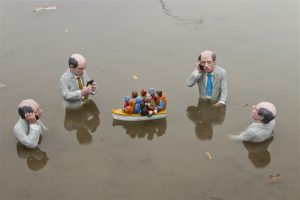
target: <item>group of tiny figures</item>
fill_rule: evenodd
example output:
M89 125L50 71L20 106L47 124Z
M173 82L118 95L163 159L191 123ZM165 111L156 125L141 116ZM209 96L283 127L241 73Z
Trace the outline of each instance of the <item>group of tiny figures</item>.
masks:
M154 88L149 88L147 93L146 89L141 89L140 94L139 96L137 91L133 91L131 92L131 96L125 96L125 100L124 104L122 108L122 111L128 114L139 114L142 116L149 116L149 117L157 113L165 110L167 105L167 101L165 96L161 90L157 90L156 92Z

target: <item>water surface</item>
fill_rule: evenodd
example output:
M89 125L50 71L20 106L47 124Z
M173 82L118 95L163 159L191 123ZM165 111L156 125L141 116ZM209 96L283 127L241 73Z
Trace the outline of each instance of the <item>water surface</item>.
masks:
M254 1L111 1L47 1L50 6L57 6L57 10L32 12L34 8L45 6L41 1L9 1L1 1L1 126L0 147L1 199L127 199L134 200L149 199L254 200L261 199L280 200L284 199L295 200L300 198L299 189L300 166L299 143L299 3L295 1ZM217 63L226 69L228 76L229 97L226 109L214 110L207 103L198 101L197 87L189 88L185 85L185 80L194 68L199 52L209 48L217 53ZM67 68L67 59L73 53L82 53L88 60L87 72L99 85L98 93L93 97L93 105L79 113L73 113L63 107L59 86L59 77ZM122 105L124 96L135 90L150 87L161 88L168 98L167 119L137 124L116 122L111 118L111 109ZM39 102L44 112L42 119L50 130L44 136L38 149L30 150L16 144L12 129L18 118L16 108L19 102L26 98L34 98ZM271 101L277 106L278 112L273 138L261 144L254 145L232 141L228 138L228 134L237 134L251 123L250 107L261 101ZM133 74L139 78L133 80Z

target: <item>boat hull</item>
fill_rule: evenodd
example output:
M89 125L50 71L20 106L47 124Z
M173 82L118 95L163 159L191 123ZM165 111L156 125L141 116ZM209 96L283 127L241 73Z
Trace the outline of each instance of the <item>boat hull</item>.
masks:
M112 113L113 119L117 120L126 121L143 121L154 120L159 119L166 118L166 111L163 111L158 113L151 116L142 116L138 114L129 114L125 113L120 109L112 109Z

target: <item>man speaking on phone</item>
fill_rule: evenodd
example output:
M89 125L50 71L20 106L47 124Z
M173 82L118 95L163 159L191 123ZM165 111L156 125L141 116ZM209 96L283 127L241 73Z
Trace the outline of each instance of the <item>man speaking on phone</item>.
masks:
M47 128L42 122L40 118L43 112L39 105L35 100L31 99L26 99L21 102L18 107L18 112L20 116L19 120L17 122L14 127L14 133L17 140L23 145L29 148L34 148L38 145L41 134L48 129Z
M69 59L68 63L69 67L65 73L61 76L60 80L62 92L62 95L66 106L69 107L79 107L87 103L90 94L95 94L96 92L97 86L95 82L89 78L89 77L86 72L86 60L82 55L78 54L73 54Z
M226 104L227 94L227 86L226 71L222 68L216 65L216 55L213 51L206 50L202 52L198 58L196 69L191 73L186 82L188 87L193 87L197 82L199 90L199 97L204 99L208 99L214 102L213 106L220 106Z

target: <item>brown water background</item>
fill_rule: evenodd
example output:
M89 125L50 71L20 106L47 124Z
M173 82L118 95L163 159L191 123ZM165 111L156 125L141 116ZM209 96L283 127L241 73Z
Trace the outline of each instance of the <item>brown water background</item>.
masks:
M7 1L1 1L1 96L0 173L0 200L26 199L31 200L50 199L115 199L146 200L150 199L257 200L300 200L299 110L299 2L295 1L107 1L47 1L50 6L57 6L57 10L36 12L31 9L43 6L46 1ZM188 88L185 84L185 80L194 68L197 56L204 49L211 49L217 53L217 64L225 68L228 74L229 95L226 110L219 114L200 102L198 107L198 87ZM97 82L99 89L91 109L82 110L82 114L70 114L63 108L59 85L59 77L67 68L67 59L73 53L81 53L88 59L87 73ZM166 120L136 124L130 124L113 121L110 110L122 105L124 96L135 90L149 87L162 88L168 99L168 115ZM12 129L18 118L16 106L24 98L34 98L39 102L44 112L42 119L49 129L38 149L28 150L16 144ZM250 111L252 106L261 101L271 101L277 106L278 112L273 139L259 145L250 145L230 140L228 134L237 134L251 123ZM278 175L278 179L271 180L269 175ZM213 159L208 159L207 151Z

